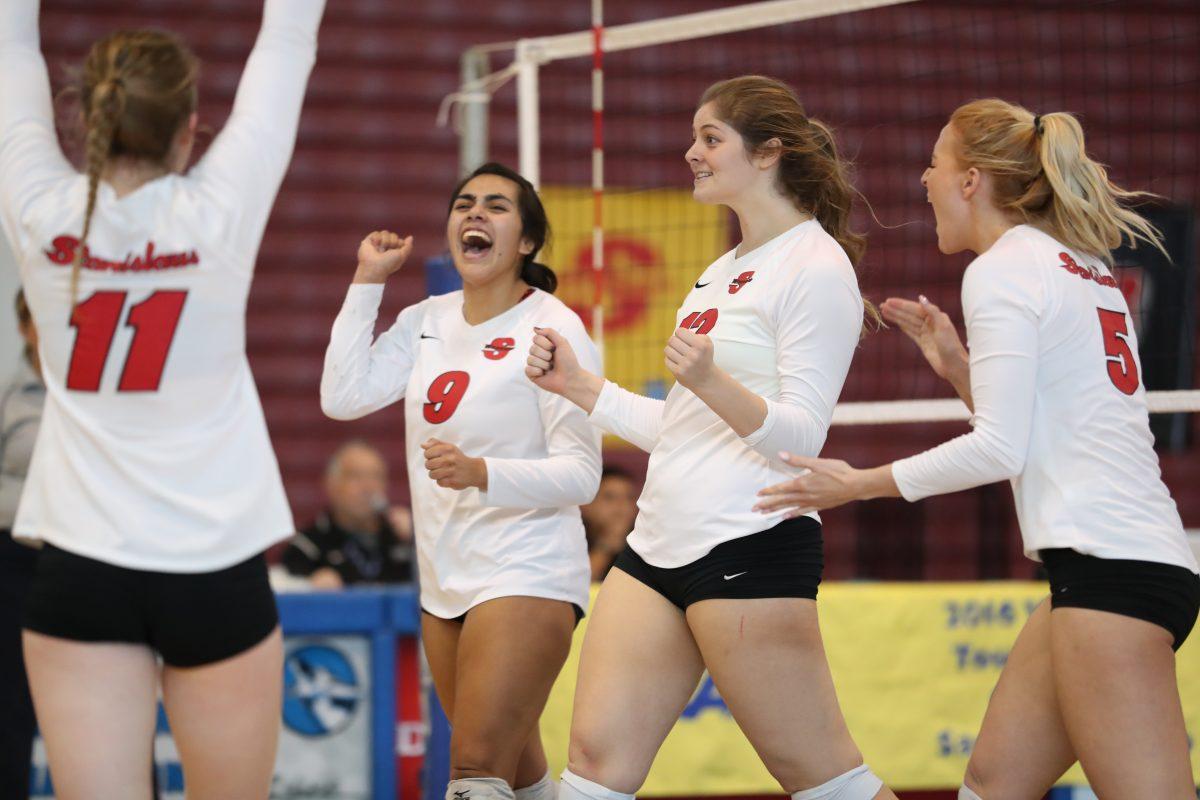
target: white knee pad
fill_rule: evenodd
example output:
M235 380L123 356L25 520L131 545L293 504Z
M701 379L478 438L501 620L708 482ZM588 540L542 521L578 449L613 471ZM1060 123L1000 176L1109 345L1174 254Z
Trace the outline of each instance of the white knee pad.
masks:
M883 786L883 782L864 764L832 779L819 786L791 794L792 800L872 800Z
M515 800L555 800L557 792L557 788L548 772L539 781L527 787L514 789Z
M983 800L980 796L964 784L959 789L957 800Z
M634 794L627 794L611 790L599 784L574 774L569 769L565 769L561 775L559 787L558 800L634 800Z
M514 792L508 783L502 779L493 777L469 778L450 780L445 795L445 800L514 800Z

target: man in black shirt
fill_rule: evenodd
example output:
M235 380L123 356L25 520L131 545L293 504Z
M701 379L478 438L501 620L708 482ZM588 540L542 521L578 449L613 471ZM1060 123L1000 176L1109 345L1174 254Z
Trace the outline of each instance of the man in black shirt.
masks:
M360 583L406 583L415 580L411 514L405 507L389 507L386 499L387 467L382 455L374 448L360 440L352 440L339 447L330 459L326 472L327 509L309 526L296 534L286 548L282 561L289 573L309 578L313 588L334 589Z

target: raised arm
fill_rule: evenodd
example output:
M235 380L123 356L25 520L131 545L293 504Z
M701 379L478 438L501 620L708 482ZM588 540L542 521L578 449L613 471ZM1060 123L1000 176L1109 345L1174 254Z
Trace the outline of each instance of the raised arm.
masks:
M10 241L23 249L24 245L20 222L27 207L46 184L74 173L63 155L55 131L51 94L46 65L40 51L38 24L39 0L4 0L0 5L0 214Z
M235 232L239 242L257 243L292 155L307 82L316 57L317 33L326 0L265 0L261 30L244 69L230 117L193 174L214 193L240 202Z
M412 248L412 237L402 239L394 233L379 230L367 236L360 245L356 273L341 310L335 320L326 354L320 388L321 408L328 417L343 420L356 419L390 404L403 397L414 360L412 340L418 320L417 308L413 305L401 312L393 326L372 343L372 338L386 278L400 269Z

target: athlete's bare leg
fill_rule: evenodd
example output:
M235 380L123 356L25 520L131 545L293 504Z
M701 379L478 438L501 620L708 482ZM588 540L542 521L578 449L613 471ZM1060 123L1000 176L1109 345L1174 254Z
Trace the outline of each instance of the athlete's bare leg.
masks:
M150 800L159 670L154 653L146 645L82 642L37 634L28 630L23 633L25 659L40 731L46 746L58 800L92 800L96 798L126 798L130 800Z

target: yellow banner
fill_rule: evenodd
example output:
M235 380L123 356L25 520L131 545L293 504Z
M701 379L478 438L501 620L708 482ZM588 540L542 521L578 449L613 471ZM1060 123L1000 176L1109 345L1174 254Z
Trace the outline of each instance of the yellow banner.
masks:
M1048 590L1045 584L1024 582L982 582L978 583L828 584L821 586L818 608L823 636L840 702L853 736L871 768L894 789L958 788L990 695L1019 630ZM707 675L665 743L640 795L761 794L781 791L737 727ZM585 621L577 631L571 655L553 691L541 724L553 775L565 768L571 706ZM1200 647L1191 640L1178 652L1177 671L1189 733L1200 732ZM1062 779L1065 784L1084 785L1083 773L1077 765ZM1192 748L1193 771L1200 770L1200 761ZM613 713L636 713L636 709L613 709Z
M693 200L690 191L662 189L633 192L613 191L604 197L604 336L606 377L634 392L661 398L674 380L664 366L663 350L674 329L676 310L698 275L729 247L725 213L719 207L702 205ZM553 229L553 241L544 258L560 277L558 296L578 313L590 329L595 292L595 278L592 266L593 204L591 189L547 186L540 193Z

